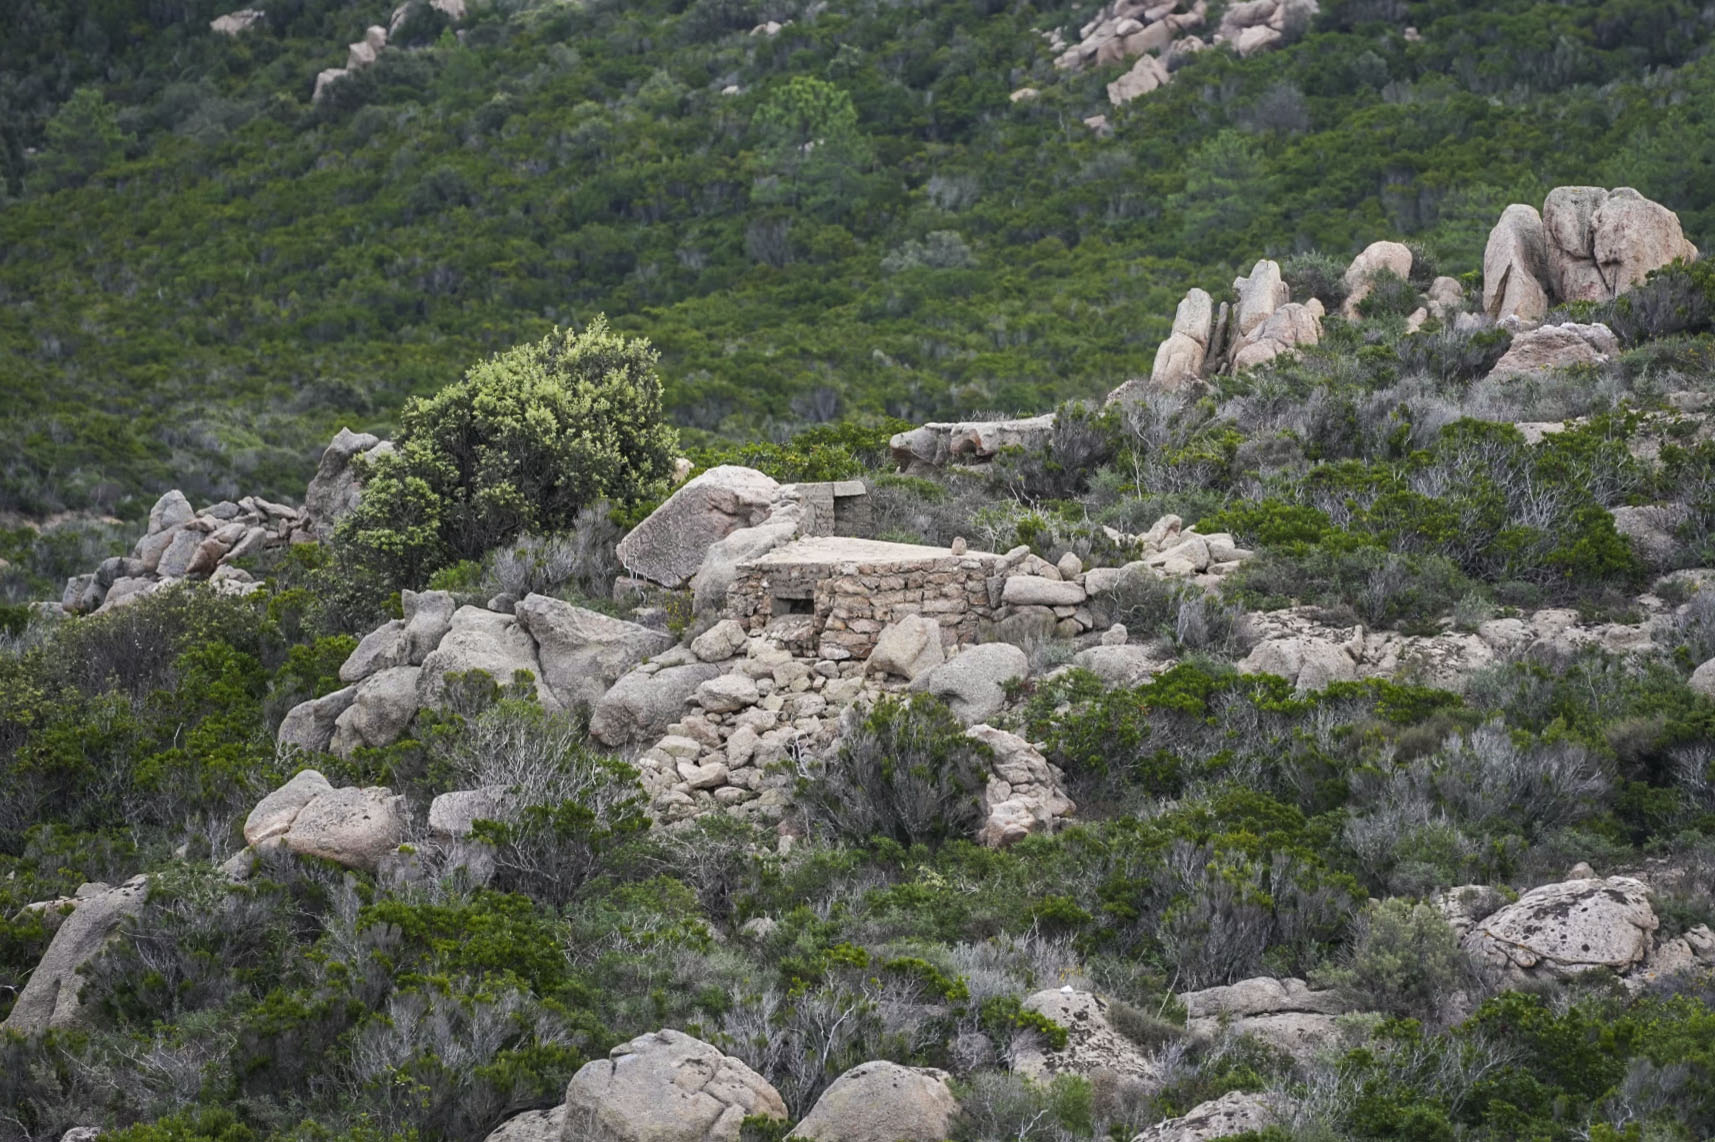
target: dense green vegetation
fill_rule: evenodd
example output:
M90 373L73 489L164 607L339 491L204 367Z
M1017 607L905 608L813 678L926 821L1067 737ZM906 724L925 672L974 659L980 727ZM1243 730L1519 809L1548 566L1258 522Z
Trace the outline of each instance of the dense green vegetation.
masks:
M414 0L392 49L312 105L312 81L392 5L270 0L263 24L232 40L206 29L234 0L16 0L0 52L0 698L0 1018L44 953L58 914L25 906L149 872L148 903L86 971L83 1023L34 1038L0 1034L0 1142L52 1140L79 1124L126 1142L477 1142L508 1115L557 1103L576 1068L638 1033L677 1027L745 1057L801 1116L843 1069L877 1057L952 1071L964 1113L954 1142L1117 1142L1226 1091L1283 1091L1302 1113L1256 1142L1686 1142L1715 1135L1715 987L1706 971L1641 983L1600 972L1520 989L1477 969L1432 898L1455 885L1533 886L1587 860L1604 872L1652 868L1659 941L1715 920L1715 703L1691 676L1715 655L1715 593L1693 569L1715 566L1715 269L1673 265L1618 302L1561 311L1612 326L1622 347L1609 361L1503 383L1484 379L1511 334L1404 322L1431 273L1472 274L1500 209L1564 183L1630 184L1677 210L1694 242L1715 246L1715 15L1684 0L1329 0L1300 40L1250 60L1204 51L1164 88L1116 112L1102 90L1121 68L1056 73L1042 29L1076 29L1094 9L1044 0L811 4L794 0L476 0L458 28ZM879 537L1124 564L1133 535L1167 512L1256 551L1219 590L1145 576L1113 599L1132 642L1177 663L1141 685L1108 686L1049 639L996 721L1040 744L1080 808L1071 826L996 851L971 843L988 756L938 699L912 694L851 713L826 756L794 758L792 836L722 815L655 830L635 767L593 746L581 712L549 713L515 680L462 675L398 744L342 757L277 753L274 732L294 704L332 692L356 642L425 582L469 602L539 590L617 614L615 541L665 494L676 443L696 468L745 463L784 481L866 478ZM299 498L320 447L339 424L388 432L399 451L371 464L365 502L330 539L247 557L261 590L235 598L189 583L94 617L56 620L21 605L132 543L158 490ZM1413 241L1413 280L1380 282L1355 323L1328 317L1320 346L1242 376L1108 410L1077 404L1148 368L1178 298L1278 255L1297 294L1337 307L1350 252L1381 236ZM1658 615L1649 648L1627 656L1569 643L1474 670L1455 694L1410 674L1299 691L1282 677L1238 673L1253 612L1299 604L1329 625L1421 637L1564 606L1590 622ZM516 803L475 828L490 874L419 832L373 874L274 852L238 881L221 872L256 801L308 762L340 785L389 785L420 822L437 793L503 785ZM1303 977L1352 1000L1337 1046L1298 1060L1249 1037L1192 1035L1176 993L1262 974ZM1021 1005L1032 992L1070 984L1108 997L1115 1029L1162 1064L1154 1080L1012 1075L1015 1047L1064 1044L1069 1030ZM886 436L930 415L1060 409L1050 447L922 477L893 474ZM1613 509L1669 504L1654 543L1632 543ZM684 596L645 599L676 635L691 623ZM744 1142L780 1142L780 1123L749 1122Z
M1563 183L1629 184L1677 209L1694 241L1715 242L1708 14L1687 1L1582 3L1330 0L1300 43L1244 62L1224 51L1199 54L1165 88L1115 113L1102 91L1119 67L1057 74L1038 29L1081 25L1090 5L962 3L818 6L721 1L582 4L476 3L458 38L426 17L378 62L311 107L312 80L389 7L300 0L270 6L266 25L233 40L207 32L221 0L26 0L13 8L0 65L6 196L0 207L0 354L12 403L0 434L0 510L103 507L135 518L158 491L177 483L197 500L243 491L296 499L318 448L340 423L386 430L405 396L435 391L484 355L607 312L620 331L645 331L660 349L670 418L697 434L776 438L806 424L883 413L914 419L964 410L1036 411L1143 372L1185 287L1222 285L1257 256L1320 249L1339 259L1376 237L1412 238L1453 272L1471 271L1500 208ZM1085 130L1081 118L1107 111L1111 138ZM790 23L775 37L748 34L765 17ZM1013 105L1007 93L1029 83L1043 96Z

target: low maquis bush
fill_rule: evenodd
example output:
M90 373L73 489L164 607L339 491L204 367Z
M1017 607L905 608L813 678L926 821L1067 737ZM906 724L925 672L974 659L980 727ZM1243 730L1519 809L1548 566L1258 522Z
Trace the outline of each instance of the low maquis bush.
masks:
M548 532L570 529L582 507L603 497L621 503L642 498L669 473L677 434L662 418L662 385L655 371L656 355L646 341L616 335L599 316L582 333L561 329L473 366L462 379L431 397L410 402L403 413L395 451L370 463L362 504L341 523L335 541L356 564L394 586L417 586L438 567L473 558L525 531Z
M800 781L800 793L808 815L845 839L862 842L880 836L903 844L932 843L974 833L980 819L980 795L986 782L986 746L965 736L960 724L943 702L922 694L906 702L883 698L862 721L843 734L837 757L811 767Z

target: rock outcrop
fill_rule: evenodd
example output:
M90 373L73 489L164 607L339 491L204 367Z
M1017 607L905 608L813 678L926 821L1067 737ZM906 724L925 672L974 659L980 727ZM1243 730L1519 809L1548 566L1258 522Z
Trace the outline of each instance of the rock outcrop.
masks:
M1461 944L1479 963L1513 980L1536 976L1563 977L1602 967L1622 974L1643 963L1650 951L1658 923L1643 882L1627 877L1591 878L1544 885L1526 892L1517 901L1474 923Z
M1540 322L1547 312L1548 296L1543 284L1548 271L1547 242L1542 218L1534 207L1516 203L1507 207L1487 239L1483 261L1483 307L1488 316L1498 321L1512 316L1526 322Z
M1004 847L1035 833L1050 833L1062 819L1076 812L1076 804L1065 794L1063 774L1030 743L1017 735L981 723L966 730L967 736L988 746L992 755L989 780L983 794L985 819L976 839L987 847Z
M672 1029L643 1035L612 1049L608 1058L587 1063L567 1086L562 1142L725 1142L738 1142L743 1121L748 1116L786 1119L788 1110L776 1090L745 1063L694 1037Z
M1140 1078L1154 1077L1158 1070L1139 1046L1114 1029L1109 1020L1110 1002L1097 994L1066 987L1035 992L1023 1002L1023 1010L1041 1014L1068 1031L1066 1046L1055 1049L1040 1041L1015 1052L1012 1070L1033 1079L1044 1080L1063 1073L1088 1076L1101 1072Z
M30 1035L74 1025L80 1018L82 978L79 970L101 953L124 920L139 914L148 897L148 877L139 875L116 887L101 883L86 883L77 890L72 913L61 921L45 953L19 993L6 1019L0 1023L0 1032L10 1031Z
M404 837L406 819L403 799L385 788L334 787L316 770L304 770L259 802L245 821L244 834L247 845L259 851L278 848L297 854L330 860L354 869L374 871L381 859L396 850Z
M1332 1043L1338 1038L1334 1017L1352 1010L1350 1005L1335 991L1312 989L1300 979L1259 977L1179 995L1187 1010L1187 1030L1209 1036L1223 1029L1235 1034L1252 1035L1295 1057L1306 1058L1322 1047Z
M1288 1103L1280 1096L1268 1093L1247 1093L1235 1091L1196 1106L1184 1116L1164 1121L1135 1136L1132 1142L1209 1142L1234 1135L1261 1131L1282 1121L1288 1113Z
M61 608L70 613L102 612L128 604L182 580L207 580L215 590L230 594L249 594L261 585L236 562L267 550L284 546L300 535L306 518L299 509L254 497L219 502L196 512L182 492L175 490L165 493L151 509L147 533L135 543L131 556L106 558L94 572L70 578L61 599Z
M1002 448L1017 447L1032 450L1045 446L1053 437L1054 413L1029 418L987 421L937 422L891 436L889 445L893 458L903 473L924 474L953 463L979 463L991 460Z
M771 512L780 485L771 478L750 468L726 465L710 469L679 487L674 494L620 541L617 554L629 573L672 588L684 587L698 573L711 546L738 529L763 523Z
M1605 324L1564 323L1559 325L1544 325L1517 333L1506 353L1496 362L1488 376L1496 379L1530 375L1573 365L1602 363L1619 350L1617 339Z
M484 1142L563 1142L567 1107L563 1104L548 1110L528 1111L510 1118L486 1136Z
M392 443L369 433L355 433L343 427L324 451L306 491L305 508L308 530L317 538L329 538L339 520L361 501L360 465L353 463L361 456L380 456L392 450Z
M845 1072L826 1089L808 1115L792 1130L792 1137L812 1142L945 1142L958 1111L946 1072L928 1068L912 1068L885 1061L866 1062Z
M672 647L676 640L671 634L581 608L543 595L529 594L516 605L515 615L525 631L534 639L543 679L565 709L595 705L619 678L643 661Z
M1171 334L1158 348L1151 373L1150 384L1155 390L1176 391L1202 376L1214 322L1214 306L1212 298L1206 291L1195 288L1187 292L1177 308Z
M1385 271L1401 279L1409 278L1413 263L1413 256L1409 248L1402 243L1391 241L1378 241L1368 246L1356 256L1343 275L1343 284L1348 294L1342 305L1342 316L1354 321L1359 317L1361 304L1371 292L1377 275Z

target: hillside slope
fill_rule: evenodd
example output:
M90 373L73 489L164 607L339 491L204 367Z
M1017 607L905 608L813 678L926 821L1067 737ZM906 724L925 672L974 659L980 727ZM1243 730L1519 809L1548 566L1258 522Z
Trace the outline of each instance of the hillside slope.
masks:
M246 492L290 499L303 484L320 444L340 424L385 430L402 397L439 388L476 357L601 312L660 346L672 416L695 434L778 437L803 424L886 413L911 419L978 410L1032 411L1103 392L1147 366L1186 285L1221 286L1258 254L1320 249L1341 259L1381 234L1420 243L1448 273L1472 271L1499 207L1571 181L1633 186L1677 209L1693 242L1715 241L1715 88L1708 13L1689 3L1328 2L1299 42L1243 61L1224 49L1196 54L1165 88L1114 109L1103 91L1125 64L1059 72L1043 30L1075 35L1092 10L1069 4L527 3L475 3L456 34L432 19L315 105L313 83L389 6L297 0L235 38L210 32L216 2L28 3L5 47L8 191L0 212L0 353L10 403L0 424L0 511L101 508L134 519L169 485L206 499ZM843 124L833 153L806 161L795 134ZM792 100L792 80L816 80L808 106ZM1081 123L1105 112L1111 133Z

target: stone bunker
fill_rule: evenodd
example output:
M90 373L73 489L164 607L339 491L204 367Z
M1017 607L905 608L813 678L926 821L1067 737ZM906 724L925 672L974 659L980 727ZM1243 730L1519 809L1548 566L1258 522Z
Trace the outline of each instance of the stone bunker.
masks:
M1006 556L979 552L956 553L949 548L832 536L801 538L742 565L727 595L727 613L753 634L769 629L797 652L835 661L866 658L879 634L890 622L911 615L931 617L939 624L946 648L978 642L980 629L998 617L1007 566Z

